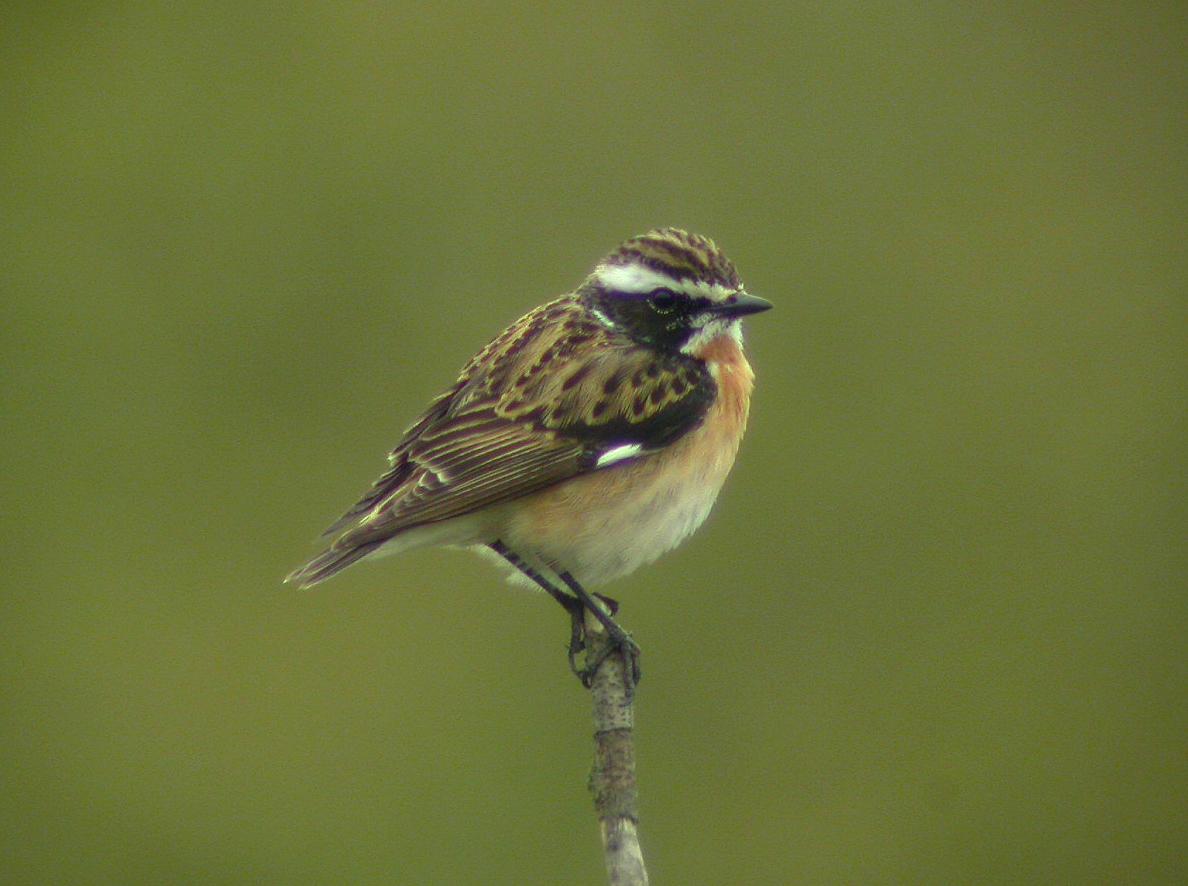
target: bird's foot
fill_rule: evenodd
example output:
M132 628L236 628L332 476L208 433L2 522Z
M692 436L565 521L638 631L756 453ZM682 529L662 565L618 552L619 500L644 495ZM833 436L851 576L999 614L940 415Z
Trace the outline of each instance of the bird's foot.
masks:
M585 683L583 676L583 668L579 666L577 660L579 655L586 650L585 626L584 622L585 614L585 608L581 602L575 598L570 598L563 604L571 617L571 634L567 651L568 659L571 671Z
M622 655L625 682L630 693L641 678L640 658L641 650L630 634L604 613L595 615L603 626L605 637L591 638L586 623L586 609L576 598L571 605L565 605L571 617L571 634L567 652L571 670L587 689L591 687L594 677L602 663L612 654ZM598 595L600 600L610 609L615 602ZM578 658L585 651L585 662L579 665Z
M587 689L591 688L596 674L606 659L618 653L622 659L624 685L629 699L642 676L640 664L641 649L631 636L616 624L614 630L608 630L605 639L601 639L591 646L583 668L575 671L582 683Z
M585 667L579 670L574 666L576 643L571 641L571 665L585 687L590 688L598 669L609 656L616 653L622 656L624 685L627 697L631 697L641 677L641 669L639 664L640 648L626 631L613 619L619 608L618 602L604 595L588 593L569 572L559 572L558 576L580 602L580 608L567 607L575 621L578 611L582 616L580 638L576 622L573 629L573 637L580 639L580 648L586 650ZM595 618L603 628L597 637L592 637L585 618L586 611Z

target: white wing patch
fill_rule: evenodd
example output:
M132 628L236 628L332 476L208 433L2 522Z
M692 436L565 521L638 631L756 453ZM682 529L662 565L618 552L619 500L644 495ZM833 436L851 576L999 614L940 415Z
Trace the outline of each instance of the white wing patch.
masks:
M619 445L612 448L600 455L595 464L595 468L601 468L628 459L632 458L639 454L643 449L642 445L637 443Z

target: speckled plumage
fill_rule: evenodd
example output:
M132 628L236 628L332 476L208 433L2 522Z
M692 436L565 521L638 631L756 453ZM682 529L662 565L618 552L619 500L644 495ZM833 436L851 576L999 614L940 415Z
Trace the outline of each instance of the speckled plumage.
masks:
M741 348L738 317L770 306L744 293L734 267L707 238L664 228L628 241L605 258L579 289L529 312L480 351L409 429L389 457L390 466L363 498L326 532L335 537L329 549L288 578L304 586L318 583L363 557L430 544L502 545L539 572L571 575L582 583L596 584L623 575L676 545L704 520L732 464L745 427L753 376Z

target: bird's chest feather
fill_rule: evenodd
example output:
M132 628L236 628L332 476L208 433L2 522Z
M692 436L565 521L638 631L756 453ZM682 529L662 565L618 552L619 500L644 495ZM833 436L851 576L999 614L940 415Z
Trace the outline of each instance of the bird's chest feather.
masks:
M580 581L594 585L624 575L675 547L704 522L732 466L745 429L754 374L735 339L725 335L709 343L700 355L709 364L719 391L702 424L670 446L650 456L602 470L536 494L526 508L518 510L512 528L517 551L532 548L537 556L572 571Z

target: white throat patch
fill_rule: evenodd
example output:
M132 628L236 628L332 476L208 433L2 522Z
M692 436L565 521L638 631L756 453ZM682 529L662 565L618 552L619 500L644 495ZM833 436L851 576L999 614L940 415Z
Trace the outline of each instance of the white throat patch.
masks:
M716 317L710 317L695 330L680 350L687 355L694 356L716 339L724 335L728 335L741 347L743 343L741 324L739 319Z

